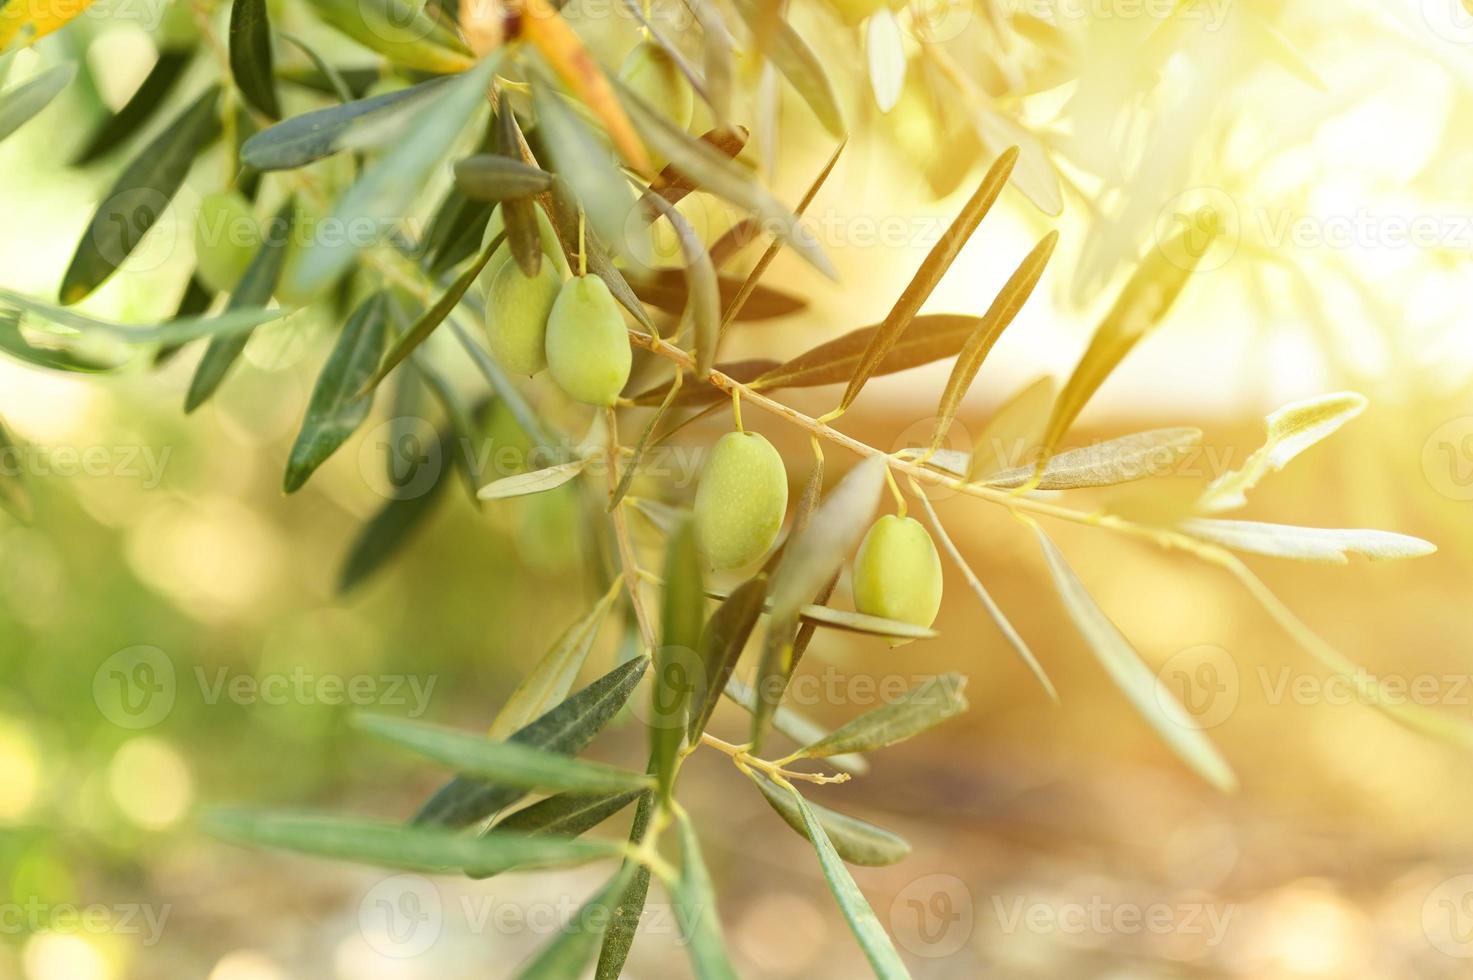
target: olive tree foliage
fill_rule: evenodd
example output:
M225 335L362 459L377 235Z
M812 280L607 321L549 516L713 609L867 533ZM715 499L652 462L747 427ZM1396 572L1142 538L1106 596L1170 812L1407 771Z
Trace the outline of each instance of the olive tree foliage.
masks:
M910 846L894 833L805 800L800 786L842 782L866 772L865 754L918 735L966 709L962 676L945 673L828 732L783 703L789 677L823 631L846 629L895 645L932 640L946 561L1050 698L1057 694L1042 664L946 532L927 493L937 489L1010 512L1037 541L1062 607L1112 679L1186 766L1223 792L1237 785L1229 764L1087 591L1041 524L1067 521L1184 553L1228 571L1311 656L1362 685L1368 702L1399 722L1449 742L1473 744L1468 727L1388 697L1280 602L1237 555L1324 562L1415 557L1432 547L1393 532L1292 527L1226 517L1264 479L1363 411L1361 396L1341 392L1289 405L1269 417L1263 447L1191 497L1128 514L1070 501L1083 491L1162 476L1203 438L1196 428L1160 428L1070 450L1064 442L1084 406L1131 350L1166 319L1218 232L1211 212L1184 213L1178 229L1143 251L1067 379L1033 383L1002 404L968 455L948 448L951 422L993 346L1027 302L1056 248L1052 230L1023 258L986 311L920 315L923 304L1003 193L1016 193L1050 217L1074 194L1023 122L1000 111L961 67L975 37L939 38L921 8L851 1L801 12L842 27L836 43L864 50L866 92L840 86L783 4L769 0L688 0L686 30L664 30L657 10L630 0L615 13L637 24L641 39L619 66L602 64L582 40L597 24L548 0L304 0L300 6L236 0L221 4L179 2L164 19L156 62L129 101L89 133L75 164L107 164L117 176L79 239L55 301L0 288L0 333L5 354L42 370L101 372L198 348L185 411L204 405L228 379L253 330L310 305L341 324L308 403L282 482L293 493L366 421L385 382L426 390L441 404L445 445L463 436L488 404L502 404L552 465L495 479L467 472L488 503L577 482L596 542L589 570L602 595L535 664L479 734L367 715L361 729L456 773L406 824L240 811L213 813L208 826L228 840L386 866L483 877L506 870L611 861L609 881L588 900L598 926L562 933L524 968L529 977L622 972L653 876L674 898L697 976L732 976L692 814L677 801L682 763L703 745L724 754L784 823L811 842L839 907L878 976L906 976L906 968L846 867L904 861ZM890 113L908 84L932 95L903 110L930 114L953 172L932 187L975 182L959 211L882 318L788 359L723 360L722 344L739 323L800 311L805 300L760 281L783 248L830 276L835 270L801 217L846 147L846 106ZM74 309L120 269L167 209L198 159L220 147L232 176L199 204L195 268L173 317L153 325L110 323ZM886 454L837 428L870 379L941 360L952 363L926 443ZM365 524L345 561L340 584L350 590L398 554L441 492L392 501ZM713 441L696 491L638 478L650 450L697 421L731 413L732 429ZM0 93L0 138L24 125L77 78L75 47L42 45L48 65ZM785 156L781 125L824 134L835 149L798 203L785 202L764 179ZM578 757L632 698L648 731L648 755L621 768ZM13 0L0 15L6 57L66 25L48 0ZM575 690L602 624L618 612L635 638L633 654ZM788 460L740 422L745 410L811 435L812 454ZM1060 30L1023 15L991 23L995 43L1060 45ZM783 391L822 387L841 392L832 412L812 418L780 400ZM744 710L750 725L734 743L706 731L723 698ZM697 229L680 205L719 200L737 217L727 229ZM529 399L523 376L545 371L558 398ZM445 351L465 357L476 389L451 381ZM842 568L852 560L853 610L833 602ZM7 478L0 500L24 517L27 488ZM632 812L627 833L586 833ZM657 263L651 245L663 234L675 261ZM1038 84L1064 81L1046 56ZM774 730L796 749L770 750ZM785 92L800 104L779 115Z

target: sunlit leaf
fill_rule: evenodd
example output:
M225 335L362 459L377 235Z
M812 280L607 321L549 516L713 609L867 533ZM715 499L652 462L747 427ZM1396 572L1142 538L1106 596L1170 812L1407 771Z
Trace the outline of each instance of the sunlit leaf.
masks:
M882 6L865 21L865 41L869 81L876 105L882 113L889 113L899 101L904 87L907 60L899 24L893 12L887 7Z
M1192 717L1180 704L1155 671L1149 667L1092 598L1052 541L1039 529L1035 529L1050 571L1071 619L1111 678L1167 745L1202 778L1221 791L1230 792L1237 788L1237 780L1228 764Z
M1435 552L1436 546L1419 538L1391 532L1371 529L1337 529L1206 518L1189 518L1179 525L1182 530L1195 537L1241 552L1305 561L1346 565L1351 554L1358 554L1374 561L1422 557Z
M1367 400L1355 392L1338 392L1287 404L1268 416L1266 421L1267 435L1265 443L1247 459L1242 468L1225 473L1216 478L1204 492L1197 505L1200 510L1209 513L1231 510L1246 504L1246 493L1255 487L1263 477L1280 470L1301 453L1326 438L1366 409Z
M681 856L680 872L669 884L683 934L687 944L693 971L698 980L736 980L736 973L732 967L726 950L716 906L715 891L701 854L699 842L694 826L684 810L676 810Z
M818 57L786 21L778 18L772 26L771 42L763 51L808 105L823 126L837 139L845 135L845 124L833 86ZM753 33L759 33L762 16L758 5L750 0L735 0L734 5Z
M1200 444L1203 432L1194 428L1181 427L1146 431L1116 438L1061 453L1049 459L1040 476L1034 467L1020 467L996 474L984 481L986 485L1002 488L1013 488L1028 484L1037 476L1037 489L1058 490L1111 486L1143 479L1168 472L1177 465Z
M5 139L49 105L71 82L76 77L76 64L64 63L47 69L10 90L0 94L0 141Z
M829 838L836 852L847 863L865 866L885 866L898 863L912 852L909 843L896 834L848 815L811 803L809 807ZM756 770L748 770L746 774L761 792L767 801L789 827L804 837L808 836L802 814L792 793L781 788Z
M266 0L232 0L228 36L230 73L237 88L247 102L269 118L279 119L281 114L275 86L271 40L271 26Z
M396 65L436 73L463 72L475 63L468 48L452 29L438 21L429 10L408 0L308 0L309 7L325 22L366 47L383 55Z
M73 166L85 166L101 158L144 129L155 114L165 103L194 57L194 48L167 47L160 51L152 67L138 87L118 111L107 116L96 128L72 161Z
M985 481L1003 470L1013 468L1029 458L1042 436L1058 388L1052 377L1044 376L1021 389L999 406L976 437L971 455L968 480Z
M683 321L691 323L697 379L703 381L709 376L717 351L721 313L719 291L716 272L702 240L684 217L671 205L658 195L650 199L662 212L675 230L684 261L682 272L687 284L687 303L683 311Z
M283 317L284 311L266 309L260 306L235 308L214 316L186 316L151 324L121 324L99 319L0 287L0 308L18 310L68 331L85 335L92 334L131 344L176 344L195 339L243 332Z
M814 348L753 380L751 387L764 391L795 387L810 387L847 382L858 367L866 351L885 325L881 324L858 329ZM895 343L873 371L874 376L890 374L955 356L981 321L979 317L947 314L915 316L911 329Z
M1063 201L1058 173L1054 168L1043 145L1030 129L1005 114L983 105L975 110L976 133L987 154L1001 153L1011 147L1018 150L1019 156L1010 178L1012 184L1047 216L1054 217L1062 213Z
M987 172L977 190L933 247L860 356L840 402L840 408L847 409L879 366L904 334L922 305L945 274L1004 188L1017 157L1015 148L1002 154Z
M672 163L667 165L648 185L645 196L657 194L671 204L677 204L691 192L700 189L698 183ZM750 132L744 127L720 127L701 135L700 140L710 145L727 158L735 158L746 145ZM660 211L650 202L646 201L647 217L652 221L659 217Z
M578 476L589 465L590 457L582 456L569 461L527 472L504 477L482 487L477 494L479 498L485 500L504 499L544 492L564 485Z
M444 91L449 79L435 78L407 88L298 115L269 127L249 138L242 146L242 160L260 171L296 169L344 150L366 150L386 145L407 131L429 104Z
M678 314L685 308L689 298L688 282L680 269L658 269L649 276L632 280L630 286L641 301L664 312ZM758 284L754 288L735 316L736 321L759 321L783 317L802 311L809 306L807 299L779 289ZM727 276L718 276L719 302L722 309L730 309L738 293L743 287L743 281Z
M903 741L944 722L967 709L968 704L963 693L967 679L954 672L930 678L911 688L894 701L874 709L852 720L822 739L801 749L799 756L815 758L836 754L870 751Z

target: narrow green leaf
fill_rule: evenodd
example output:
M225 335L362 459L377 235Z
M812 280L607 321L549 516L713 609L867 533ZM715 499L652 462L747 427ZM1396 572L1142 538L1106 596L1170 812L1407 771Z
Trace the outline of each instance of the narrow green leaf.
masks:
M1436 552L1436 546L1422 539L1392 532L1370 529L1341 529L1297 526L1247 521L1200 518L1190 518L1180 523L1180 529L1194 537L1241 552L1311 562L1346 564L1351 554L1359 554L1373 561L1422 557Z
M842 913L859 942L877 977L883 980L896 980L910 976L879 920L860 891L812 809L796 790L790 791L804 824L806 835L814 845L825 877Z
M155 114L164 104L194 57L195 48L166 48L160 51L151 69L139 86L117 112L108 115L94 131L72 162L72 166L83 167L98 160L144 129Z
M616 583L587 613L571 624L523 678L504 703L489 728L488 737L495 739L507 738L545 713L566 698L589 653L609 610L620 594L622 583Z
M1280 470L1301 453L1329 436L1363 412L1367 404L1365 397L1353 392L1338 392L1287 404L1268 416L1266 421L1267 435L1265 443L1249 457L1242 468L1225 473L1216 478L1203 494L1197 504L1198 509L1209 513L1229 510L1246 505L1246 493L1255 487L1264 476Z
M551 186L552 175L539 168L499 154L476 154L457 161L454 166L455 178L458 186L472 199L486 201L499 201L526 197L546 191Z
M687 734L690 744L696 743L706 728L721 696L763 608L767 586L767 578L764 572L748 580L731 593L710 617L702 631L699 646L698 669L695 673L691 698L692 709Z
M1187 236L1200 236L1201 228L1193 227L1183 231L1173 240L1154 249L1127 282L1117 300L1096 329L1089 345L1056 402L1041 443L1043 455L1037 467L1041 469L1090 398L1136 344L1163 320L1211 244L1187 247Z
M1151 477L1169 471L1199 444L1203 433L1196 428L1180 427L1136 433L1058 454L1049 458L1040 476L1032 466L1007 470L982 481L989 486L1004 488L1020 487L1037 478L1037 489L1060 490L1111 486Z
M845 383L854 375L867 351L885 325L879 324L858 329L818 346L755 378L750 386L762 391L796 387L808 387ZM897 340L873 371L872 376L887 375L957 355L981 321L980 317L952 314L915 316L911 329Z
M698 183L674 164L667 164L648 185L643 195L646 218L651 222L656 221L662 212L648 199L651 195L659 195L672 205L677 204L693 191L700 189ZM744 126L714 128L698 138L710 145L725 157L735 159L745 147L750 134Z
M1017 149L1013 148L1003 153L985 175L978 189L934 246L864 350L840 400L840 408L847 409L909 326L922 305L948 270L1004 188L1017 158Z
M337 68L332 65L309 43L296 35L280 30L279 36L299 49L308 59L329 85L329 94L336 96L340 103L346 104L355 100L354 88Z
M1057 548L1040 528L1035 528L1048 565L1070 617L1112 679L1168 746L1207 782L1224 792L1234 791L1238 782L1229 765L1191 717L1095 602Z
M353 313L344 327L317 380L299 433L290 453L284 480L284 492L290 494L301 488L316 469L332 455L364 421L372 407L372 395L359 396L358 392L376 368L382 355L387 335L387 300L382 291L370 295Z
M697 650L700 644L705 615L702 560L697 549L692 522L687 522L669 541L664 571L664 597L661 622L661 646L656 652L654 682L651 687L651 705L649 725L652 758L662 796L669 799L675 775L677 758L689 721L693 688L701 668Z
M515 474L497 480L481 488L476 495L483 500L506 499L544 492L565 485L579 475L591 461L591 457L582 456L572 460L525 473Z
M298 115L269 127L249 138L242 147L243 162L263 172L296 169L344 150L367 150L385 145L405 133L433 101L445 92L449 79L435 78L407 88Z
M717 281L720 305L724 311L735 311L734 322L751 322L775 319L801 312L809 307L807 299L774 287L754 284L745 300L739 306L735 301L746 286L746 281L718 274ZM652 275L634 278L629 285L641 301L664 312L680 314L689 302L689 285L681 269L655 269Z
M323 291L348 270L361 250L387 236L409 212L410 205L448 153L468 121L485 102L485 89L500 59L495 52L472 69L446 83L403 132L395 144L362 172L357 181L340 197L325 228L354 229L355 233L315 238L303 249L301 262L294 264L286 291L293 296L313 296Z
M1057 231L1049 231L1024 259L995 298L984 316L961 350L938 403L937 418L928 448L933 451L941 447L964 397L993 346L1016 317L1033 291L1051 256L1058 239Z
M281 115L274 79L270 21L266 0L232 0L228 37L231 74L239 91L246 101L271 119L279 119Z
M47 344L33 343L21 330L21 316L19 311L0 308L0 350L22 362L45 369L82 373L101 373L119 369L126 361L107 359L73 349L75 337L54 335L46 338Z
M539 834L570 838L582 835L646 794L642 789L599 793L561 793L524 808L499 821L495 826L498 832L534 835Z
M459 773L526 789L548 791L604 792L646 788L650 784L648 778L641 774L544 750L514 741L497 741L439 726L381 715L362 714L355 717L356 726L373 735L436 761Z
M610 924L605 934L595 973L596 980L618 980L626 962L643 915L650 879L649 868L626 857L622 870L631 872L631 878L614 909ZM629 839L629 846L637 848L644 842L654 808L654 793L646 792L640 798L632 824Z
M615 715L628 699L650 662L646 657L636 657L616 667L511 736L508 741L549 752L573 755L581 751ZM524 796L523 789L458 776L435 794L413 818L416 824L460 827L485 818Z
M678 876L669 882L682 932L687 942L693 970L697 980L737 980L726 950L716 906L715 891L701 853L699 841L693 824L684 810L676 810L681 850L681 867Z
M139 153L103 196L82 237L65 274L60 292L62 304L71 305L86 297L114 273L161 216L182 183L196 157L220 135L220 125L217 113L220 86L209 87Z
M786 21L778 18L772 26L771 42L764 52L808 105L823 126L837 139L845 135L845 125L835 92L819 58ZM758 5L749 0L736 0L735 7L753 32L758 33L762 15Z
M688 287L682 322L690 322L692 329L696 373L698 380L705 380L709 376L717 351L720 330L721 312L717 275L703 242L685 218L659 195L650 198L669 221L676 234L685 264L682 268Z
M0 309L11 308L56 325L66 331L84 334L94 334L131 344L177 344L204 337L222 336L249 331L260 325L281 318L285 311L242 306L213 317L185 316L149 325L126 325L98 319L5 289L0 287Z
M0 95L0 141L4 140L45 108L69 85L76 75L76 64L64 63L47 69L18 86Z
M964 693L966 679L956 672L933 677L911 688L897 700L874 709L852 720L824 738L801 749L799 755L803 757L819 758L830 755L874 750L904 741L944 722L966 710L968 706Z
M837 278L832 264L819 246L814 235L804 230L798 218L766 190L751 173L722 154L719 150L678 128L616 80L615 86L635 126L656 153L667 159L705 191L716 195L749 212L760 220L764 229L778 236L818 270L831 278Z
M408 0L308 0L308 6L325 22L366 47L383 55L398 66L436 73L461 72L471 68L475 62L468 49L452 27L437 20L431 9L417 5Z
M622 474L614 490L610 496L606 509L610 514L619 506L628 492L638 472L656 429L678 395L680 390L673 381L657 409L651 414L630 454ZM681 376L678 372L676 376L677 381Z
M603 941L615 910L637 871L626 862L615 876L580 908L568 928L564 928L531 962L518 973L519 980L565 980L582 975Z
M894 833L845 814L811 803L809 807L829 838L836 852L847 863L865 866L889 866L904 859L912 852L909 843ZM786 824L799 834L808 838L807 829L800 810L791 793L781 788L760 772L749 769L747 775Z
M575 865L620 855L622 845L596 840L570 840L545 836L503 835L490 834L477 837L382 822L311 815L235 810L218 810L207 814L202 822L207 834L233 843L292 851L309 855L390 868L431 873L447 873L473 867L494 865L506 868L548 868Z
M828 730L803 714L785 705L779 705L771 717L771 727L799 745L811 743L826 736ZM730 700L750 713L755 715L759 702L756 691L736 677L731 677L722 693ZM828 764L853 775L864 775L870 771L869 762L861 755L832 756L825 760Z
M231 295L227 309L263 307L268 304L280 278L296 210L292 200L288 199L277 213L263 243ZM213 336L197 367L186 395L184 409L186 413L193 412L213 395L247 344L250 331Z

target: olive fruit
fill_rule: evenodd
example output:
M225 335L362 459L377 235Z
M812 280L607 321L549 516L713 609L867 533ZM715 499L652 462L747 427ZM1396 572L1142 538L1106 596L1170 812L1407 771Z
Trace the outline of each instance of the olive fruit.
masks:
M694 94L689 82L668 52L657 44L649 41L640 41L627 55L619 70L619 78L637 95L653 108L682 129L689 127L694 112Z
M553 379L566 394L577 401L596 406L612 406L628 380L632 364L632 353L621 310L602 279L594 275L574 276L563 283L549 315L546 332L546 360Z
M543 262L536 276L527 277L515 262L504 262L486 290L486 326L489 344L493 354L505 369L516 374L533 375L546 366L545 342L548 319L560 291L561 279L552 262Z
M242 195L234 191L208 193L201 201L194 231L194 239L198 274L204 283L217 292L233 291L261 245L261 228L251 206Z
M716 442L702 472L694 501L694 529L698 548L716 569L741 567L766 554L775 541L782 524L788 501L788 481L782 457L766 438L755 433L731 432Z
M928 628L934 620L941 604L943 583L941 565L935 545L926 529L913 518L885 515L874 523L861 543L854 564L852 582L855 605L858 612ZM895 639L890 645L897 646L909 641Z
M539 206L534 208L539 226L539 235L545 260L550 259L552 264L564 275L568 272L567 262L559 239L545 211ZM488 292L491 284L503 265L512 259L509 245L503 241L486 265L479 277L483 292ZM496 207L489 220L482 241L483 250L498 235L504 232L504 220L501 207Z

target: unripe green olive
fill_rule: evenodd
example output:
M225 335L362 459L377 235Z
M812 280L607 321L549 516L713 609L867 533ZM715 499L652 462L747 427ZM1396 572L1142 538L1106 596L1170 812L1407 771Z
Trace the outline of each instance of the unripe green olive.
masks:
M486 323L489 345L493 354L504 368L513 373L532 375L546 367L545 343L548 320L563 281L551 261L543 261L537 275L528 278L514 261L504 263L486 291Z
M575 276L563 283L549 316L546 334L546 358L551 375L561 389L573 399L591 405L612 406L629 379L632 363L632 354L622 312L602 279L594 275Z
M233 291L261 245L261 231L259 223L250 205L240 193L233 191L208 193L201 201L194 231L194 240L198 273L202 281L212 289L222 293Z
M652 41L640 41L627 55L619 70L619 78L643 100L682 129L689 127L694 112L694 94L689 82L670 54Z
M933 623L941 604L943 584L942 568L936 548L927 530L913 518L885 515L873 524L861 543L854 564L852 582L855 605L858 612L924 627ZM890 645L897 646L909 641L896 639Z
M767 553L776 539L783 521L788 501L788 479L782 457L766 438L755 433L731 432L717 441L703 470L694 502L694 529L698 547L716 569L734 568L746 565Z

